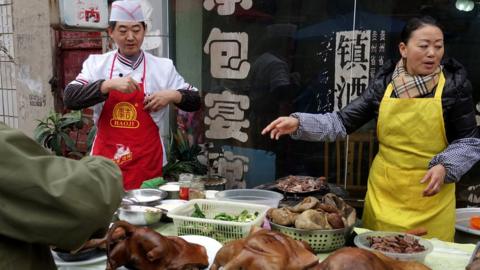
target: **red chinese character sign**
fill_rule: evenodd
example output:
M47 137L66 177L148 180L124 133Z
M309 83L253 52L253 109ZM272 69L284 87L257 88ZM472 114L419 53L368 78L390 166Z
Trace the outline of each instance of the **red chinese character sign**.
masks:
M59 11L61 24L63 28L76 29L105 29L108 25L108 4L107 0L59 0Z

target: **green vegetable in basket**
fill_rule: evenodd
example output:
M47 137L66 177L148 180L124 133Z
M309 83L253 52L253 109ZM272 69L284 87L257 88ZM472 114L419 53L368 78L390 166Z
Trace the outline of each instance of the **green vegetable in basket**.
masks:
M202 218L206 218L205 214L202 211L197 203L194 204L194 209L195 209L191 216L191 217Z
M217 214L214 218L215 220L230 221L237 221L237 217L235 216L229 215L224 212Z
M243 210L240 214L237 219L237 221L242 222L250 222L254 220L258 217L259 214L260 213L256 212L252 214L248 213L248 211L247 210Z

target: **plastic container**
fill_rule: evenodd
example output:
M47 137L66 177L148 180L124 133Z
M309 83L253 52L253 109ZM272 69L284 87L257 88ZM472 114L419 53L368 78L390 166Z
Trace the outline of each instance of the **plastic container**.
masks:
M252 226L261 226L264 220L266 213L269 208L268 206L215 200L198 199L189 201L185 204L177 207L167 213L168 217L172 218L177 235L201 235L213 238L222 243L243 238L248 235ZM249 213L259 212L257 218L250 222L240 222L216 220L213 219L216 215L223 212L230 215L238 215L246 209ZM196 203L207 218L201 218L191 217Z
M345 228L326 230L313 230L299 229L292 227L288 227L280 225L270 222L272 230L281 232L291 237L296 240L303 241L307 242L310 246L316 253L329 252L335 250L344 246L346 242L347 237L351 234L353 228Z
M426 255L433 251L433 244L429 240L413 235L404 233L396 232L376 231L372 231L357 235L354 239L354 242L357 247L365 249L371 251L375 251L380 252L389 257L403 261L413 261L424 262ZM397 235L407 235L412 237L418 240L419 244L425 247L425 251L412 253L399 253L387 252L375 249L370 248L370 243L367 237L376 237L395 236Z
M279 204L280 200L282 200L284 196L277 192L267 190L255 189L236 189L232 190L227 190L221 191L215 194L216 199L221 200L227 201L231 201L245 203L259 204L268 206L273 208L277 208Z

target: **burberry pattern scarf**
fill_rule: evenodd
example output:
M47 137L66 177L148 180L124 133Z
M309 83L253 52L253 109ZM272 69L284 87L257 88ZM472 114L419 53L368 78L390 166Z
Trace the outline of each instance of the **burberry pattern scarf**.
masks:
M394 89L394 93L395 97L400 98L412 98L424 96L432 92L435 88L438 82L442 68L442 66L437 67L437 69L431 74L423 76L413 75L408 74L405 68L403 58L397 64L394 71L392 75L392 81Z

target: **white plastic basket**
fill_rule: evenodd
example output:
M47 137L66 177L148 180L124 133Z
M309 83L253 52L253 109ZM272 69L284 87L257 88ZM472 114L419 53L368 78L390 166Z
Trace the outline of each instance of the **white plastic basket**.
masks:
M172 218L177 235L201 235L213 238L223 244L232 240L236 240L246 237L249 233L252 226L261 226L267 211L270 207L262 205L224 201L195 199L168 212L168 217ZM238 215L246 209L249 213L259 212L257 218L250 222L240 222L216 220L213 219L216 215L223 212L230 215ZM195 202L200 208L207 218L202 218L190 217L194 211Z

